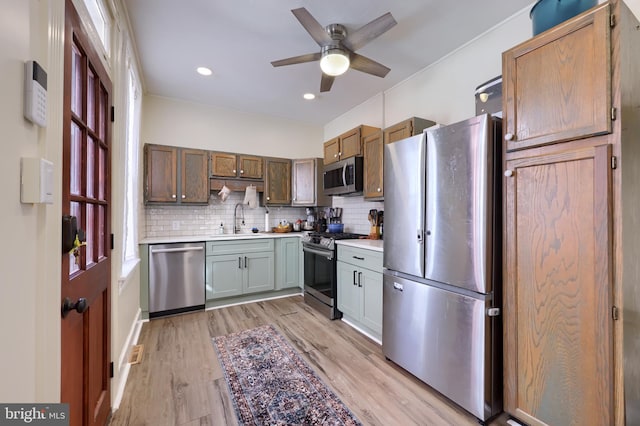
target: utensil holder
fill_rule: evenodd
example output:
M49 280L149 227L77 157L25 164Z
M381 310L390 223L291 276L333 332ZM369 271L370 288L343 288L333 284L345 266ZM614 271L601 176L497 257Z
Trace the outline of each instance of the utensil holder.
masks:
M380 227L378 226L371 226L369 235L369 239L377 240L380 239Z

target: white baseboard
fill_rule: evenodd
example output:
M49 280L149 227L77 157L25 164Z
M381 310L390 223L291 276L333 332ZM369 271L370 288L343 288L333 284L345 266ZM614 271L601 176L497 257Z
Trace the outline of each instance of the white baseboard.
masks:
M118 366L118 381L115 395L112 401L112 411L114 412L118 409L121 402L129 373L130 365L127 358L131 348L137 344L141 330L143 322L141 319L141 311L139 308L135 319L132 324L128 335L119 357Z
M372 340L380 345L382 345L382 344L381 340L377 337L373 336L372 334L356 325L347 319L346 320L344 317L340 320L345 323L359 332L363 334Z

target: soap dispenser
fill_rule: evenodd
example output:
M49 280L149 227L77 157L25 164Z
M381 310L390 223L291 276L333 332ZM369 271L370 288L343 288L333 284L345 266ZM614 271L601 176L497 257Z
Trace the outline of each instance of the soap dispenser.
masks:
M221 222L219 227L218 230L218 234L224 234L224 226L222 222Z

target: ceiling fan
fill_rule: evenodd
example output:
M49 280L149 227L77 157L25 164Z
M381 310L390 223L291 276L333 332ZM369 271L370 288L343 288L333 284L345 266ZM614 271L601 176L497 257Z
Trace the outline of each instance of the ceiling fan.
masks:
M321 48L320 52L301 55L271 62L274 67L316 61L320 60L320 66L322 70L322 75L320 92L326 92L330 90L336 76L340 75L350 68L383 78L390 72L390 68L354 52L384 33L397 24L391 13L387 13L377 18L348 35L344 26L340 24L331 24L323 28L317 20L303 7L291 10L292 12L306 30Z

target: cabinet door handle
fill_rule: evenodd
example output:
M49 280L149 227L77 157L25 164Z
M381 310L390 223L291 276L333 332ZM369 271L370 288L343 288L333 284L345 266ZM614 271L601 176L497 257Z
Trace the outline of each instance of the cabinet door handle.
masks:
M181 197L183 199L187 198L185 197L187 196L183 194Z
M512 133L506 133L505 136L505 140L510 141L515 140L514 134Z
M174 199L176 198L176 195L174 194L173 193L171 197Z
M233 173L236 173L236 169L233 169Z
M247 258L245 255L244 260L244 267L247 268Z
M364 257L354 256L356 255L352 256L353 258L358 260L362 260L362 261L366 259Z
M358 272L358 287L362 287L361 281L362 273L363 272Z
M379 186L377 189L377 192L381 192L381 188Z
M241 169L240 172L240 174L244 174L244 170Z
M506 171L505 169L504 175L505 177L509 177L513 176L513 171L509 169L507 169Z
M354 286L357 285L356 279L357 273L357 272L355 269L353 272L353 284Z
M241 269L242 269L242 258L240 257L238 257L238 268Z

